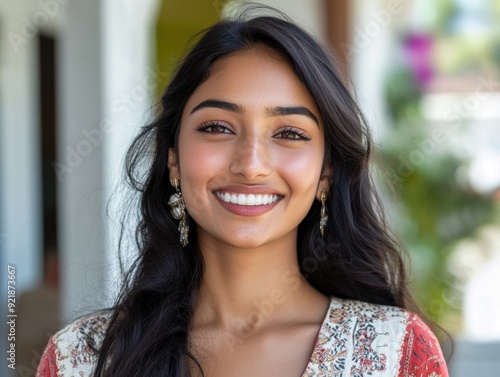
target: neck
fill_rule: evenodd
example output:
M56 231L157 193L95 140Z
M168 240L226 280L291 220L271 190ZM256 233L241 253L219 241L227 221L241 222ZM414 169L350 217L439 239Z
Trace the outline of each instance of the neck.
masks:
M268 325L282 321L291 321L311 305L324 305L329 300L313 288L300 274L297 257L296 235L250 249L237 248L226 244L200 239L200 248L205 261L205 269L194 319L194 326L214 325L233 330L237 327L244 327L248 330L252 328L262 326L264 322Z

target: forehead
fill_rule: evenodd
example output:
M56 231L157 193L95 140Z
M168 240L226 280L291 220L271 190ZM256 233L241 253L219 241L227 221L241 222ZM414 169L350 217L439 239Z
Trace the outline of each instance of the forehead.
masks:
M226 100L237 103L247 108L256 108L260 107L298 105L306 106L319 115L315 102L305 86L296 75L290 64L280 54L266 47L252 47L252 48L229 55L215 62L208 79L197 88L188 102L187 107L194 106L198 103L208 98L214 98Z

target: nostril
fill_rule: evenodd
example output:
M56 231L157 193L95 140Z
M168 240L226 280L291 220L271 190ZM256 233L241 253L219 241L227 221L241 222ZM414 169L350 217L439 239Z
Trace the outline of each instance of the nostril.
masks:
M250 180L258 176L264 176L269 175L272 170L267 151L265 149L265 145L259 141L247 142L239 144L238 148L234 156L234 160L229 165L230 172L234 174L239 174Z

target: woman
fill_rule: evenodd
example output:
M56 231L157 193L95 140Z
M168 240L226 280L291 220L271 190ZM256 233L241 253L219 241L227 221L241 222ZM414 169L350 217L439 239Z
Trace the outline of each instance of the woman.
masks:
M141 220L136 233L140 255L115 308L76 321L51 338L40 364L38 376L281 376L447 376L446 365L436 338L418 316L408 311L411 302L401 255L385 224L370 177L369 166L371 151L369 132L361 114L327 52L305 32L281 15L222 21L210 28L181 62L162 98L162 112L154 123L144 128L126 155L128 179L141 196Z

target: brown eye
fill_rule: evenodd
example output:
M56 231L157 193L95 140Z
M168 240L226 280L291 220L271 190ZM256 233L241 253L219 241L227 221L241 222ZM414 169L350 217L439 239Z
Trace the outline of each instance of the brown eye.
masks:
M309 138L302 130L293 128L288 128L284 130L278 133L277 133L275 137L282 139L289 140L310 140L310 136Z
M207 130L205 131L216 133L225 133L227 130L227 128L223 126L215 125L214 126L210 126L204 129Z
M292 131L285 131L281 133L281 138L290 139L300 139L300 136L296 133Z
M196 128L197 131L206 133L217 134L231 134L232 132L228 127L222 124L218 123L214 123L210 122L211 123L205 123Z

